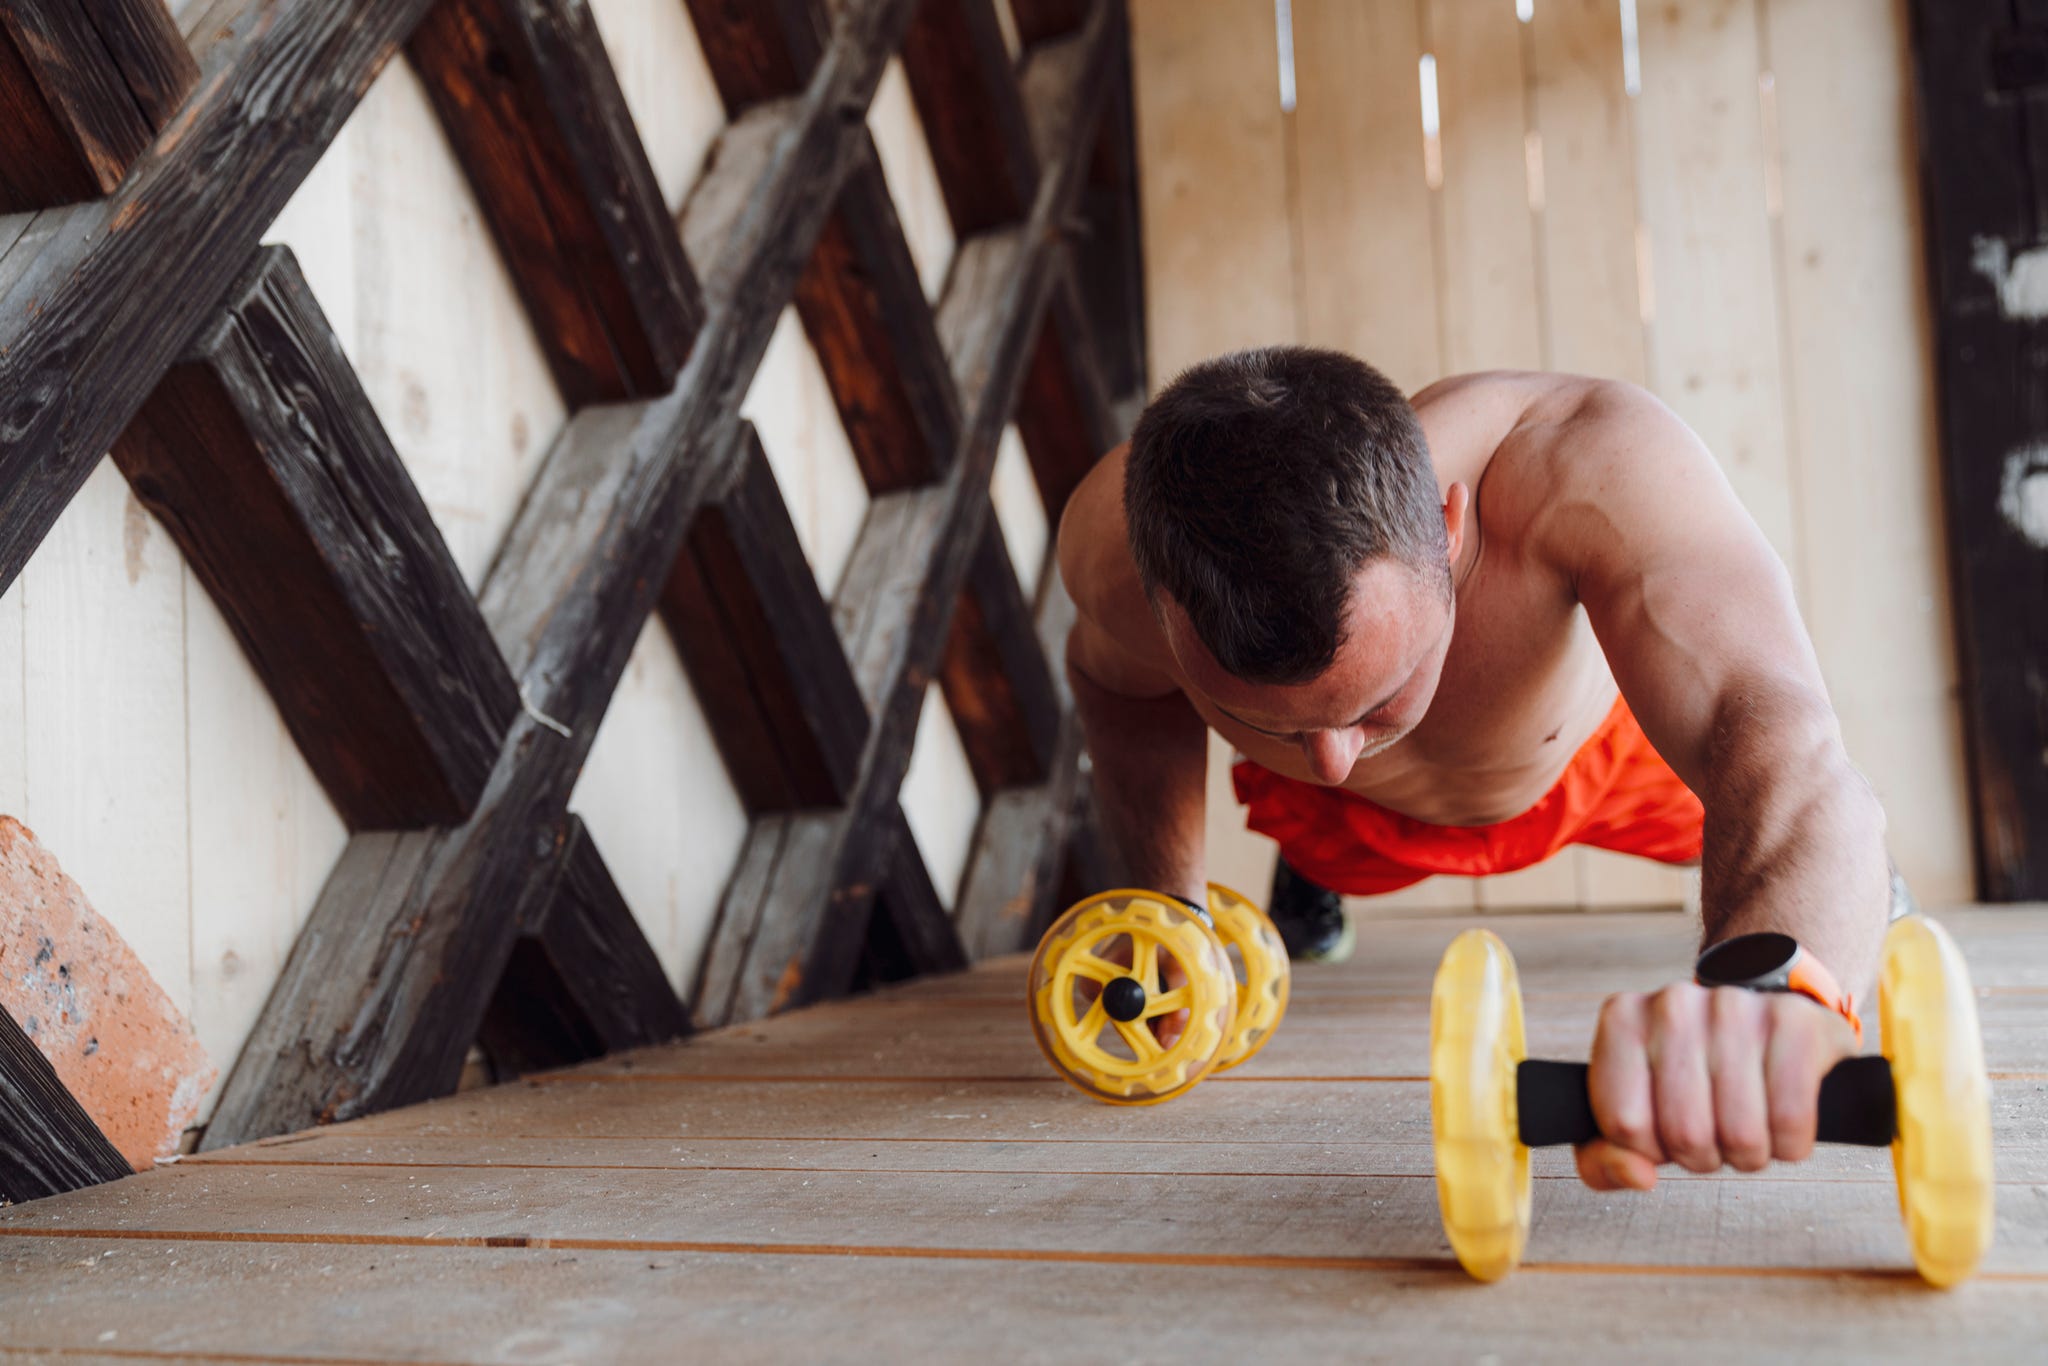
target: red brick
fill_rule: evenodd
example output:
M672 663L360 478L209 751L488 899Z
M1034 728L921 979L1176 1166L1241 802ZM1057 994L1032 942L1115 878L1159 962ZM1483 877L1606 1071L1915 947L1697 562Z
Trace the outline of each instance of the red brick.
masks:
M38 1045L58 1075L115 1146L138 1171L177 1151L182 1130L190 1124L217 1074L190 1025L119 934L93 911L76 883L64 875L55 858L17 821L0 815L0 1003Z

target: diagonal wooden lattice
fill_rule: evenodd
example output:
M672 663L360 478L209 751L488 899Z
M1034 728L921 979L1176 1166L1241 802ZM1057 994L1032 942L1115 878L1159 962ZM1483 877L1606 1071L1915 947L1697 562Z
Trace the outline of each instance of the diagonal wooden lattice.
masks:
M1053 669L1068 610L1053 574L1035 609L1022 595L988 501L997 441L1014 410L1050 515L1115 432L1069 248L1105 105L1128 110L1126 33L1119 0L1012 0L1028 49L1013 68L990 0L686 0L731 119L677 223L670 222L586 6L575 0L220 0L192 15L198 91L108 199L0 224L0 582L10 583L106 448L172 534L225 614L352 834L220 1099L208 1148L444 1094L479 1036L511 1068L543 1066L680 1033L689 1021L567 800L644 620L662 612L753 821L688 1006L699 1023L722 1023L1023 944L1037 930L1066 870L1094 878L1073 710ZM399 47L422 76L573 410L478 595L471 597L289 254L257 239ZM823 600L740 405L783 306L794 303L810 336L874 500L840 589ZM897 805L925 687L937 679L958 721L985 804L969 873L949 919ZM887 60L900 49L960 244L937 310L926 305L863 118ZM0 1103L47 1119L0 1157L0 1193L16 1198L114 1174L78 1151L77 1120L0 1048Z

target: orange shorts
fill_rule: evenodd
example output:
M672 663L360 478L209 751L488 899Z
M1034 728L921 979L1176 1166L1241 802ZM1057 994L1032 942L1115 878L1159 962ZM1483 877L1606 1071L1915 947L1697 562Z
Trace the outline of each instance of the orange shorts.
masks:
M1412 819L1346 791L1289 778L1242 759L1232 769L1236 797L1248 806L1248 828L1276 839L1287 862L1316 884L1348 894L1371 895L1394 891L1437 874L1472 876L1509 872L1544 861L1571 844L1584 844L1672 863L1697 862L1702 850L1702 804L1655 751L1624 701L1618 697L1607 718L1575 754L1557 784L1531 808L1510 820L1487 826L1443 826Z

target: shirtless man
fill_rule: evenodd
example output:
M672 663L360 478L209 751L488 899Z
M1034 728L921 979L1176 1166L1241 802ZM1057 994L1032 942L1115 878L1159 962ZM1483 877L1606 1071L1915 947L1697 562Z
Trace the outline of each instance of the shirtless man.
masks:
M1277 347L1226 356L1189 369L1150 404L1127 445L1105 458L1074 493L1059 530L1059 564L1079 611L1067 658L1105 820L1130 882L1193 900L1203 897L1205 727L1239 750L1238 793L1293 867L1338 892L1382 892L1438 871L1511 871L1580 841L1703 866L1704 945L1769 931L1797 940L1805 994L1677 983L1609 998L1599 1013L1588 1089L1606 1139L1579 1149L1579 1174L1596 1188L1650 1188L1665 1161L1699 1172L1804 1158L1814 1145L1818 1080L1858 1044L1853 1004L1870 999L1891 899L1882 811L1850 763L1785 571L1699 438L1655 398L1625 383L1507 371L1446 379L1408 399L1368 365L1336 352Z

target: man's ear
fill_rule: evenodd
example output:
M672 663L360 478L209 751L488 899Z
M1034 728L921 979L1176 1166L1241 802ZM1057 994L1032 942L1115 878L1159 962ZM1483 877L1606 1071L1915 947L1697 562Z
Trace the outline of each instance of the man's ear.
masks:
M1443 505L1443 515L1447 538L1448 561L1454 566L1459 559L1467 526L1471 503L1470 490L1461 482L1453 482L1446 492Z

